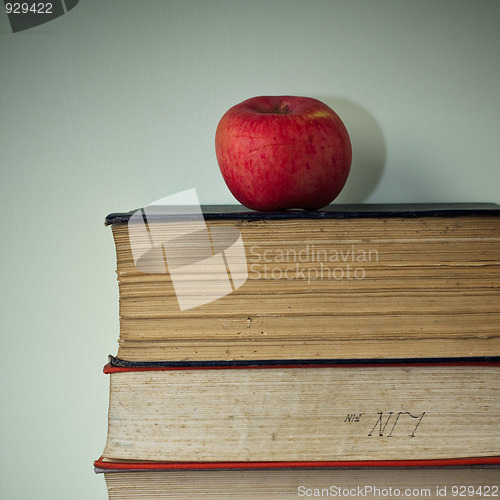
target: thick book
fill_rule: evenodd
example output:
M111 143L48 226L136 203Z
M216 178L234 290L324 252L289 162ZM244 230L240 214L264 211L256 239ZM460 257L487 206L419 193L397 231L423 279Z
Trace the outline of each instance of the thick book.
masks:
M116 245L120 308L120 334L117 358L129 361L162 361L332 359L463 357L500 355L500 206L493 204L421 204L413 205L333 205L317 212L294 210L276 213L252 212L238 206L203 207L203 219L181 213L178 217L149 209L108 215L105 223L111 226Z
M500 497L500 468L469 467L412 469L374 468L368 469L312 468L290 469L225 469L211 470L175 469L152 470L133 463L129 471L110 467L96 469L104 474L110 500L123 500L132 498L165 499L218 499L222 498L239 499L288 499L325 497L348 498L423 498L435 499L464 497L478 499Z
M182 467L220 467L221 462L230 467L286 467L356 465L462 465L500 463L500 359L481 362L394 362L382 364L310 362L306 364L216 364L194 367L175 364L160 366L106 366L105 371L110 377L110 394L108 436L101 463L119 463L132 461Z

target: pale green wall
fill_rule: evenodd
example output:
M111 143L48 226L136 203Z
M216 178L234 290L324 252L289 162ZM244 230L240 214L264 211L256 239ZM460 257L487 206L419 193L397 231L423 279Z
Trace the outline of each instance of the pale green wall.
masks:
M320 98L339 112L351 134L354 152L352 176L338 202L500 201L500 101L499 94L500 2L480 0L217 1L181 1L81 0L74 10L52 22L28 31L11 34L5 13L0 13L0 154L2 215L0 219L1 425L1 497L16 499L106 499L103 477L94 477L91 464L104 447L106 428L108 379L100 373L108 353L116 353L118 315L114 252L110 231L102 226L106 213L132 209L181 190L196 187L202 203L230 203L234 202L219 173L212 145L216 124L225 110L239 101L259 94L297 94Z

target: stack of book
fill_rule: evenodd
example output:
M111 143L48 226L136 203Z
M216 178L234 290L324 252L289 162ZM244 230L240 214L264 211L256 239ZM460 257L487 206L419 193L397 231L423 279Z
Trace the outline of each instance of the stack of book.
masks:
M499 495L500 461L500 206L492 204L440 205L332 205L321 211L252 212L236 206L203 207L203 220L184 211L174 215L146 209L107 217L116 244L120 307L120 336L117 357L111 357L104 371L110 376L109 435L102 456L94 463L97 472L104 472L110 498L290 498L314 496L400 496L455 497L464 492L468 498Z

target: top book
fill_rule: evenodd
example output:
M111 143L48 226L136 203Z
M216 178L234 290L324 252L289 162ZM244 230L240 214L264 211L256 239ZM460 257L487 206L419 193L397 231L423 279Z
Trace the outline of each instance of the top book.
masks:
M166 211L164 207L148 207L128 213L113 213L105 219L112 229L116 246L120 304L120 337L117 361L183 363L312 360L370 360L458 358L482 358L500 356L500 205L490 204L418 204L414 205L332 205L321 211L252 212L240 206L219 206Z

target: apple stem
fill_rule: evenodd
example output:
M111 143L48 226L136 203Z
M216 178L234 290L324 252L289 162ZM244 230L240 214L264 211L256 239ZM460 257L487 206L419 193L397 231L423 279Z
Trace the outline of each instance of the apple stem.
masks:
M276 105L272 112L278 114L288 114L289 112L289 106L285 104L285 105L281 104Z

